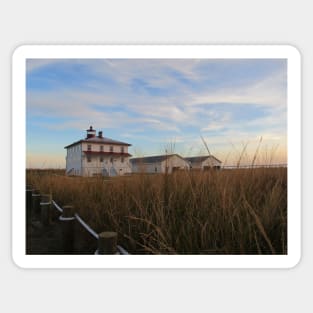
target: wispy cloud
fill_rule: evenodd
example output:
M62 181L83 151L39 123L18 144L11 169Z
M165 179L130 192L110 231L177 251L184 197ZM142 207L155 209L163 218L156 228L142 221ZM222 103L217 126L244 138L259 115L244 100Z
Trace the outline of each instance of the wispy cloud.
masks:
M145 145L144 151L151 150L154 143L177 138L177 147L185 150L189 147L203 144L199 140L201 134L225 145L231 139L256 137L262 135L267 138L280 138L282 143L286 132L286 115L287 91L286 64L284 60L188 60L178 59L150 60L146 59L72 60L50 60L27 60L27 120L29 133L39 127L44 137L45 132L76 130L82 131L90 125L103 129L107 136L131 138L134 146L139 147Z
M275 108L280 107L285 107L287 98L286 89L286 82L285 71L283 72L275 73L271 76L254 83L238 87L222 87L212 92L195 95L189 105L204 105L212 103L244 104L252 105L253 104L265 106L270 106Z

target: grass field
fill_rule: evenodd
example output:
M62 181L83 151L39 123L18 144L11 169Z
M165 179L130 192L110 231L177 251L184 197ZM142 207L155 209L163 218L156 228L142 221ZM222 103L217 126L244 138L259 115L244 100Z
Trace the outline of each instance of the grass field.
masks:
M126 177L101 178L66 177L63 170L27 170L27 184L31 184L42 193L51 193L55 201L60 205L73 204L81 217L96 231L118 231L119 243L133 254L287 254L287 168L257 168L199 172L179 172L169 175L134 175Z

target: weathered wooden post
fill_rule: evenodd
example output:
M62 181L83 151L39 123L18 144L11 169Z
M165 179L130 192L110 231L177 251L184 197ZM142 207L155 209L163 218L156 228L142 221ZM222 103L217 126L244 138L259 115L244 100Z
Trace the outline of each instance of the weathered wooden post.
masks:
M40 191L38 189L34 189L32 193L32 206L31 204L32 212L32 216L39 216L40 212L40 196L41 198Z
M117 252L117 233L115 232L103 232L99 234L98 245L98 254L116 254Z
M51 213L52 198L51 194L45 194L41 196L40 209L40 220L43 226L48 226L50 225Z
M32 197L33 189L32 185L27 185L26 188L26 222L27 224L31 222L32 214Z
M63 210L62 214L59 218L59 220L63 223L61 224L62 230L62 234L63 252L66 254L73 254L74 252L74 234L75 228L74 230L75 225L74 208L74 206L68 205L64 206L63 205Z

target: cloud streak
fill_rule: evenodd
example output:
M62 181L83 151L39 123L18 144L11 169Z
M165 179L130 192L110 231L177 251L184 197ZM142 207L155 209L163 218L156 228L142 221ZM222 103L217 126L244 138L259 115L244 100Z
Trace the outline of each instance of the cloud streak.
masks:
M110 60L29 60L27 64L27 121L30 136L36 129L41 131L44 137L44 132L83 130L91 124L119 140L123 133L126 138L132 138L132 143L140 149L153 152L152 143L171 138L179 138L177 147L198 144L200 134L209 135L221 143L245 134L250 138L257 135L268 134L268 138L285 138L286 130L287 80L286 76L287 68L284 60L148 60L108 59ZM149 147L149 137L151 142Z

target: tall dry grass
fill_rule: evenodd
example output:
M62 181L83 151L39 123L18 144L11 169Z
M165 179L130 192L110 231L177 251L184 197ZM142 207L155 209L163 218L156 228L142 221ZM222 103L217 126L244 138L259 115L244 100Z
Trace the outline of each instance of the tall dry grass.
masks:
M27 171L27 183L33 185L43 193L52 193L54 199L59 205L72 204L83 219L98 232L106 230L118 231L119 242L132 253L145 254L287 254L287 168L255 168L201 172L179 172L169 175L135 175L128 177L119 177L107 179L95 178L68 177L43 171Z

